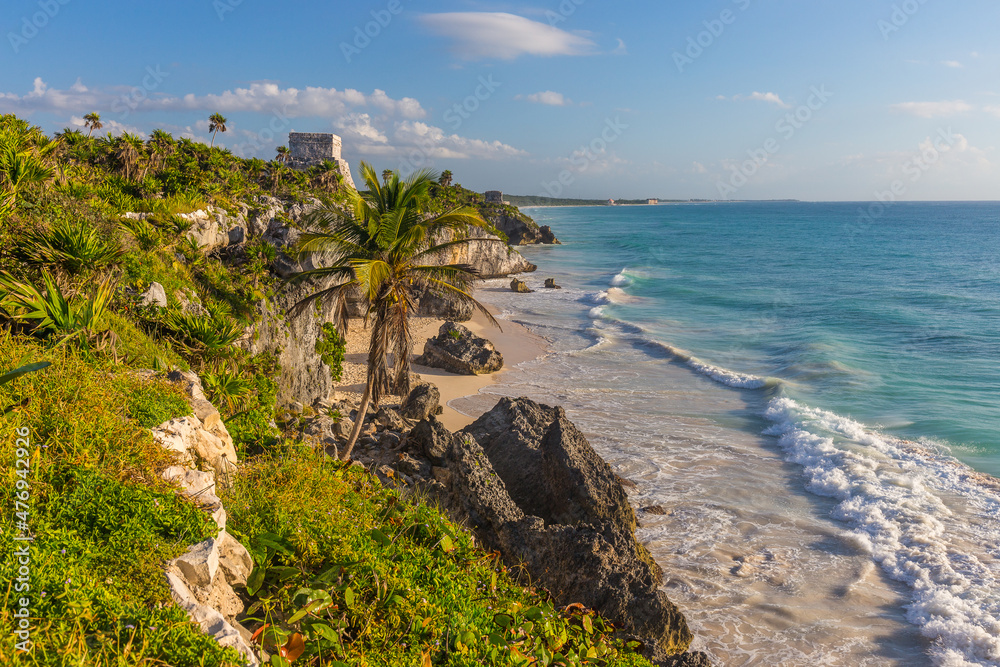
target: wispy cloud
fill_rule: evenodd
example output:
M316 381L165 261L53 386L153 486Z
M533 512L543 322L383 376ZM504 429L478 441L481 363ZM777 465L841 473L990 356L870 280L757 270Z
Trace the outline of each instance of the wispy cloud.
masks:
M617 38L618 45L612 50L612 55L628 55L627 46L623 39Z
M567 32L553 26L508 13L472 12L456 12L423 15L420 20L431 32L452 40L454 51L462 58L470 60L489 58L512 60L522 55L545 56L581 56L596 53L596 44L587 38Z
M534 103L552 106L568 106L572 105L572 101L561 93L550 91L545 91L526 95L517 95L515 99L528 101Z
M364 156L376 156L386 158L405 158L415 151L428 159L473 159L496 160L528 156L527 152L499 141L489 141L465 137L455 134L449 134L441 128L417 121L404 120L386 124L392 127L378 128L379 121L371 118L354 118L335 122L334 127L354 151Z
M941 64L947 67L952 68L962 68L964 67L962 63L958 61L952 60L948 60L946 61L942 61Z
M791 108L791 106L783 101L777 93L769 92L764 93L755 91L749 95L744 95L738 94L730 98L720 94L716 99L721 100L744 101L759 101L777 105L781 108Z
M946 117L970 111L974 108L962 100L955 100L951 101L929 102L907 102L896 104L891 106L892 110L898 112L916 116L922 118L927 118Z
M1000 118L1000 106L988 106L984 107L984 111Z

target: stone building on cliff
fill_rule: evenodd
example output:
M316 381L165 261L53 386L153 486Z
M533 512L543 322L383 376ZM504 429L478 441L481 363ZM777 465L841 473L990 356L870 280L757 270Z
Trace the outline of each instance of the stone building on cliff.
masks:
M291 154L290 166L295 169L304 170L328 160L338 163L345 184L355 188L349 165L342 157L342 140L340 136L330 133L309 133L289 132L289 147Z

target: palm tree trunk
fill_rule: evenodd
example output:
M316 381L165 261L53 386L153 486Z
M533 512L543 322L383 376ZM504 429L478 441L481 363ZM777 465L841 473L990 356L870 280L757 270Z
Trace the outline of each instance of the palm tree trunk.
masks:
M341 457L342 460L349 461L354 447L362 430L369 405L371 397L371 383L368 382L362 397L361 403L358 410L355 423L350 436L345 450Z

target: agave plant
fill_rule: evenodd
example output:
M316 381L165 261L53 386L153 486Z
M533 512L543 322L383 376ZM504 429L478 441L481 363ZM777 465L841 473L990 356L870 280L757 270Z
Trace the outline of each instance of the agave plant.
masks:
M39 334L60 336L59 344L72 340L78 340L84 348L90 348L91 344L101 340L99 332L104 326L108 308L116 290L115 279L110 276L99 284L93 296L82 302L72 303L63 293L48 271L43 271L44 290L40 290L30 283L19 281L6 272L0 273L0 306L13 320L28 323Z
M61 220L53 225L47 232L38 232L31 236L22 252L26 260L35 264L58 266L68 273L75 275L89 269L99 268L116 262L123 255L123 250L113 241L107 240L94 228L84 223Z
M200 352L212 357L220 355L236 341L242 334L242 330L237 322L229 318L222 318L216 319L210 316L174 312L167 315L167 325L179 338L179 342L194 352Z
M0 385L7 384L20 377L27 374L43 370L51 365L51 362L39 362L22 366L12 371L4 373L0 373ZM0 417L4 416L17 408L27 404L27 398L21 404L16 403L0 409Z
M252 390L252 384L236 370L224 363L220 363L213 366L201 374L201 379L210 401L217 405L223 405L230 416L236 413L243 408Z
M162 235L158 227L147 220L143 218L137 219L126 218L121 220L120 224L129 231L139 245L142 250L147 252L161 245L162 241Z

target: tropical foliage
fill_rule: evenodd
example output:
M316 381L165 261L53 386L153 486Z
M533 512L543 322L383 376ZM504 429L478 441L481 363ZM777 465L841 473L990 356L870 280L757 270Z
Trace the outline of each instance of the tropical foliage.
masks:
M434 180L429 172L419 172L404 180L394 171L381 183L372 165L363 162L360 170L368 191L350 196L347 214L339 208L322 208L310 214L311 227L329 231L303 234L298 253L304 258L315 257L322 267L297 274L294 280L319 280L327 283L298 305L303 306L317 299L329 300L333 305L335 323L343 334L348 328L347 298L353 289L361 292L365 307L364 320L371 332L368 356L367 382L358 413L364 415L371 401L377 406L390 389L405 395L409 390L410 360L413 342L409 322L419 290L451 294L471 303L492 321L490 313L469 294L468 287L476 272L467 265L440 265L431 263L431 257L440 250L467 242L463 236L469 227L490 228L474 208L460 207L429 218L426 214L429 204L429 190ZM358 419L342 457L349 459L363 420Z

